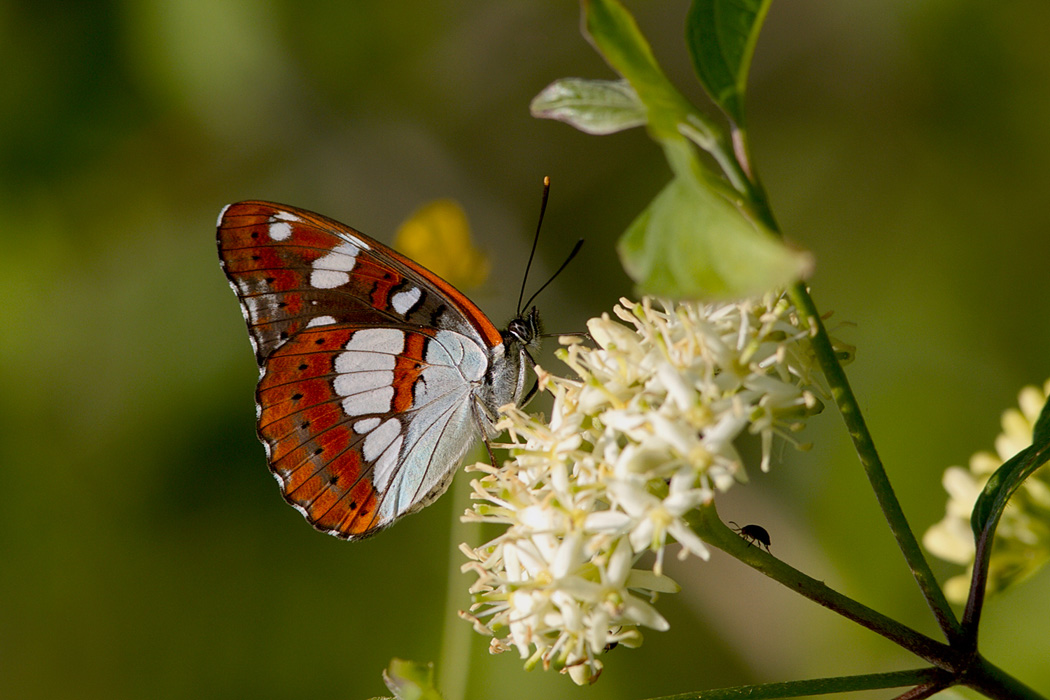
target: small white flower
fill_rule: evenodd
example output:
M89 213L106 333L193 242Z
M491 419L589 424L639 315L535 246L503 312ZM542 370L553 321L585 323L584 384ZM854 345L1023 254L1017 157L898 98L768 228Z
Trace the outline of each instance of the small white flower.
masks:
M715 304L622 301L612 312L587 323L595 348L570 339L557 355L578 377L560 378L536 367L541 388L554 396L552 416L547 424L512 406L502 408L512 459L500 468L476 464L483 476L473 481L475 505L464 518L506 526L495 539L477 548L462 547L470 560L463 568L477 573L471 610L462 614L481 632L494 636L493 653L516 648L529 669L537 665L566 672L576 683L593 682L602 671L602 654L609 644L640 645L640 626L663 631L670 626L653 605L659 593L677 591L677 585L661 573L666 545L677 541L680 555L710 556L702 540L688 525L687 515L747 476L733 440L746 431L762 436L762 469L768 469L773 436L794 433L808 415L820 410L811 350L790 303L776 294L758 300ZM649 568L639 568L639 559L648 552L656 554Z
M968 566L967 572L949 579L944 586L946 595L952 602L963 603L967 600L975 553L975 540L970 524L971 512L989 477L1006 461L1031 444L1033 425L1050 393L1050 379L1040 388L1029 385L1019 393L1019 409L1009 409L1003 413L1001 424L1004 431L995 440L996 453L978 452L971 457L968 470L956 465L947 469L942 480L949 497L944 518L929 528L923 538L923 544L932 554L953 563ZM1050 470L1045 465L1027 478L1013 495L997 527L989 569L988 592L996 592L1029 577L1050 560Z

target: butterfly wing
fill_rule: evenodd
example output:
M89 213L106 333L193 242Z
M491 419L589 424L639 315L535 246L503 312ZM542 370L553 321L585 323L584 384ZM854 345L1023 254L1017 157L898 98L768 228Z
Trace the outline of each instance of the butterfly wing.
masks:
M221 264L240 301L261 371L257 392L258 432L285 498L319 529L349 540L366 537L430 502L445 490L465 452L482 431L477 405L493 360L502 357L502 335L471 301L441 279L387 247L342 224L308 211L271 203L251 201L229 205L220 215L217 234Z

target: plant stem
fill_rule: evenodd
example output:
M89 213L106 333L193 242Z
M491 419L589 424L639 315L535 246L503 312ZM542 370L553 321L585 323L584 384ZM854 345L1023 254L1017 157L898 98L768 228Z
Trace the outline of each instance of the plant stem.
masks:
M704 542L723 551L782 584L821 605L876 632L934 665L935 669L924 669L932 675L898 685L915 685L916 695L906 694L908 698L927 697L923 690L963 684L995 700L1043 700L1043 696L1003 671L979 655L976 650L963 645L952 647L930 638L834 590L779 560L760 548L752 544L722 523L713 502L700 507L691 525ZM768 695L755 693L748 695L715 695L709 693L737 691L741 689L726 689L664 698L659 700L684 700L688 698L785 697L790 694ZM831 690L801 690L793 694L816 694L820 692L840 692ZM883 676L890 678L894 674L875 674L869 678ZM789 687L791 683L770 685ZM756 690L766 686L748 686Z
M937 669L925 668L920 669L883 673L813 679L798 681L781 682L693 692L650 699L654 700L735 700L739 698L780 698L833 693L854 692L874 689L900 687L934 682L944 676L944 672Z
M473 634L469 625L459 618L457 610L467 607L468 599L462 573L456 562L459 543L476 538L479 526L461 522L460 516L470 506L469 493L463 478L457 478L450 489L455 497L452 506L452 521L450 528L449 564L447 568L446 593L444 611L445 616L442 633L440 661L438 665L438 685L445 700L461 700L465 697L469 675Z
M957 653L949 647L832 589L821 582L784 563L758 547L752 546L721 521L713 502L701 506L698 512L699 521L694 523L694 529L705 542L733 556L793 590L821 605L878 633L936 666L954 671L958 670Z
M856 451L876 495L878 502L909 567L941 629L950 643L957 644L962 640L962 628L945 597L927 561L896 497L844 371L831 345L828 335L814 303L803 282L798 282L789 291L789 295L802 316L812 329L811 341L815 354L829 385L831 392L846 425Z
M950 680L944 681L937 681L922 683L897 696L893 700L923 700L943 690L950 685Z
M1018 680L1003 671L982 657L978 655L974 659L973 663L962 678L961 683L973 689L994 700L1044 700L1042 695Z
M815 304L805 284L799 280L787 292L810 331L812 347L884 515L914 577L949 644L941 644L833 590L789 566L759 548L744 545L744 540L722 523L712 503L702 507L694 527L704 541L728 553L805 596L877 632L939 667L899 673L918 674L912 681L891 685L859 685L843 690L914 685L911 690L898 697L913 699L924 698L959 682L995 700L1043 700L1041 695L984 659L977 651L977 629L983 602L994 523L987 527L978 542L978 552L969 599L962 624L956 617L929 567L890 483L856 399ZM778 237L780 230L763 189L749 161L745 133L734 129L731 151L718 141L715 156L744 200L740 203ZM841 691L818 685L824 681L876 682L879 677L893 678L893 673L838 679L824 679L744 687L673 696L659 700L686 700L697 698L781 697Z
M962 628L944 595L924 556L896 497L844 371L834 350L817 308L804 283L799 280L788 291L790 298L811 330L811 342L820 365L884 515L914 577L947 640L953 645L961 642L964 636ZM747 155L746 134L735 132L732 153L720 142L720 162L731 161L736 163L731 170L736 174L748 174L747 186L737 188L750 204L753 212L769 230L780 236L780 230L761 185L749 162L742 164L735 160Z
M984 528L980 536L976 538L974 564L968 597L962 621L963 628L966 633L965 641L967 648L976 652L978 641L979 624L985 598L989 571L991 550L994 540L994 534L999 517L996 517L994 522Z

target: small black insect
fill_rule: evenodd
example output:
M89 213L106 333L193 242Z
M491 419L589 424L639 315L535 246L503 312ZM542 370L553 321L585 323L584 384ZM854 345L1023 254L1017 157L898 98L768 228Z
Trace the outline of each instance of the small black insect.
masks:
M771 543L769 533L762 527L755 524L750 524L742 526L738 526L734 521L729 521L730 525L734 526L733 530L739 534L743 539L747 540L750 546L753 544L764 546L767 552Z

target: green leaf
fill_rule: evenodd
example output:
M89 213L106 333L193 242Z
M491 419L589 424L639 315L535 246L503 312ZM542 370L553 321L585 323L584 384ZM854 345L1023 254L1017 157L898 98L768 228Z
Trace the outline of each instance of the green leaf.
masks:
M561 120L586 133L600 135L609 134L647 124L647 110L628 81L591 80L579 78L566 78L551 83L531 101L530 110L534 117Z
M631 225L617 244L622 264L643 292L681 298L740 298L790 284L807 273L811 264L809 256L788 249L740 199L741 195L701 163L692 143L709 151L724 168L736 162L725 149L727 141L721 130L691 105L667 79L630 13L616 0L583 0L584 26L588 38L610 66L628 81L646 110L648 132L662 146L675 178ZM742 178L735 178L734 184L745 189Z
M772 0L693 0L687 18L686 36L696 73L708 94L737 125L744 126L744 99L747 79L758 35Z
M1050 461L1050 432L1047 428L1048 410L1045 404L1033 430L1035 441L1006 462L992 474L978 498L971 515L971 527L974 533L976 550L970 587L970 592L962 622L964 631L969 631L968 638L976 644L976 636L988 583L995 532L1000 518L1010 499L1027 477ZM1001 583L1002 576L997 576Z
M1022 469L1031 450L1030 446L1024 449L999 467L988 480L975 503L971 516L971 527L976 538L980 538L986 527L993 518L998 518L997 510L1001 513L1001 508L997 509L997 502L1006 489L1011 494L1018 484L1012 489L1008 487L1008 483L1012 481L1010 475Z
M1048 400L1041 411L1033 427L1033 445L1043 444L1050 441L1050 400Z
M408 661L396 658L391 661L389 668L383 671L384 681L397 700L442 700L441 695L434 686L434 675L433 664Z
M689 174L680 172L631 224L618 243L618 251L624 268L644 293L681 298L736 298L755 295L776 287L787 285L805 274L809 266L809 256L790 250L771 234L747 218L720 193Z
M1033 429L1033 444L1008 460L992 474L978 498L971 515L971 526L976 538L987 537L987 531L993 530L1012 495L1031 474L1050 460L1050 411L1047 403L1044 407Z
M587 37L612 68L629 81L648 112L648 124L651 132L658 140L682 138L678 130L678 123L686 120L684 116L696 111L669 81L657 63L649 45L629 12L617 0L583 0L584 26Z

